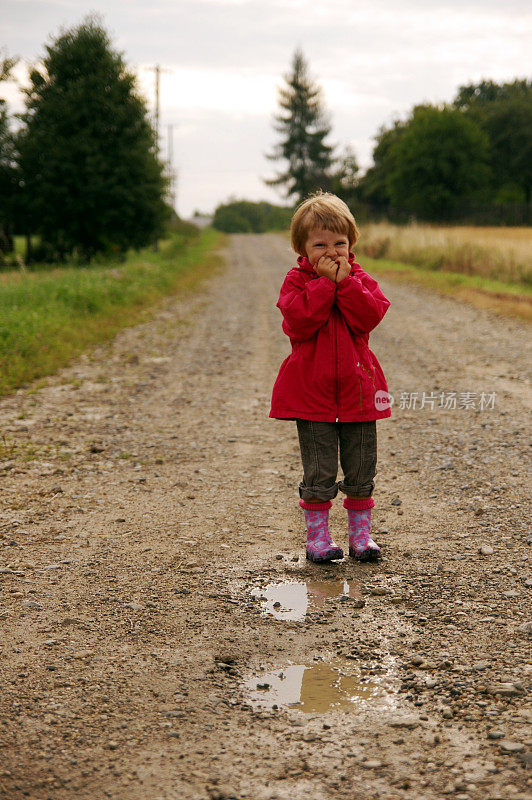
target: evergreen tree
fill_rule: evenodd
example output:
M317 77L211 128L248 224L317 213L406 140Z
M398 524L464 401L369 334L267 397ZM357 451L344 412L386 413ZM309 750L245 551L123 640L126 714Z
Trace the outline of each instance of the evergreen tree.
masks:
M285 76L286 86L279 90L279 105L282 111L274 117L274 129L281 134L281 140L276 146L273 153L267 156L271 161L284 160L288 162L285 171L278 173L276 177L265 181L267 185L284 187L284 196L300 201L310 193L319 189L330 190L332 183L333 147L324 142L331 129L323 109L321 88L311 80L305 58L300 50L296 50L293 58L291 72Z
M31 232L40 234L43 242L53 249L56 258L76 251L86 261L98 252L121 252L148 244L161 232L166 216L166 207L163 198L166 185L162 165L158 159L154 132L149 122L145 102L137 93L134 76L127 71L122 56L112 49L108 35L95 18L89 17L79 27L68 30L47 46L43 71L34 70L31 75L31 84L26 93L26 112L23 116L24 127L19 138L20 161L24 184L24 203Z
M10 125L10 121L7 106L4 100L0 98L0 263L2 258L2 253L7 253L13 251L13 234L19 191L19 187L14 138ZM7 57L0 61L0 83L10 79L10 74L16 63L16 59Z

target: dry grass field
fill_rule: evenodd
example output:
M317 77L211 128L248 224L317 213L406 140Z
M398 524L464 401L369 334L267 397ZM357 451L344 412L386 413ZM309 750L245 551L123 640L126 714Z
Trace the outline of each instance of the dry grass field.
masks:
M400 261L433 270L451 271L530 287L532 280L532 227L491 227L426 225L416 224L400 226L384 222L363 225L356 251L373 258Z

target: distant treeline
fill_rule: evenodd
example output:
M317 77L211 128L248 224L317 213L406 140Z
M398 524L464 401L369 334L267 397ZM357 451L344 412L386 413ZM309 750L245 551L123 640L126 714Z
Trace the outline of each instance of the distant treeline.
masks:
M321 163L314 167L309 155L305 164L289 165L279 179L266 181L269 185L286 184L288 197L296 203L313 190L331 191L343 198L361 222L387 220L401 224L414 221L444 223L454 222L481 225L526 225L531 223L532 154L532 82L523 79L501 85L488 81L461 87L452 105L417 105L406 120L397 120L389 127L382 127L376 137L372 166L362 175L353 151L348 148L325 171ZM216 208L213 226L225 232L262 232L268 230L287 229L294 206L278 206L265 202L256 203L235 199ZM302 151L307 137L313 147L312 128L305 132L297 124L303 99L296 94L301 91L301 76L295 76L293 94L287 93L283 107L292 126L287 141L295 150L297 135L302 140L297 144ZM296 53L295 68L301 70L301 55Z
M373 153L373 165L360 179L351 169L347 180L339 174L340 191L347 202L356 206L369 217L386 217L403 223L410 218L439 222L468 221L478 224L529 224L532 183L532 82L525 79L499 85L491 81L461 87L451 106L416 105L405 121L396 120L389 128L380 128Z
M372 166L362 174L354 150L348 145L339 157L327 139L332 132L331 119L324 106L322 90L310 75L306 59L299 48L294 53L291 68L278 95L279 110L272 119L277 141L268 159L281 164L274 177L265 179L266 184L281 189L289 202L297 203L316 190L332 191L342 197L361 219L388 219L396 221L465 222L477 224L529 224L532 183L532 81L521 79L499 84L489 80L460 87L452 103L415 105L406 119L397 119L387 126L382 126L375 137Z
M290 222L293 211L291 207L278 206L264 201L254 202L243 200L235 200L218 206L215 212L212 225L218 230L228 233L235 233L239 232L248 233L261 233L269 231L286 229L290 226Z

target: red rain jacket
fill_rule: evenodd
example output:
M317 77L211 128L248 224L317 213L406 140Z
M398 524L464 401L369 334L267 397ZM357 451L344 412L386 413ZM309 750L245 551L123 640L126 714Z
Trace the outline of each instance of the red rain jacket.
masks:
M391 416L387 384L378 360L368 346L369 332L379 324L390 305L376 281L361 268L350 252L351 273L336 285L326 276L318 276L306 257L301 256L297 259L299 267L290 269L284 280L277 305L283 316L282 329L290 339L292 352L282 363L273 388L270 417L280 419L304 419L327 422L348 422L380 419Z

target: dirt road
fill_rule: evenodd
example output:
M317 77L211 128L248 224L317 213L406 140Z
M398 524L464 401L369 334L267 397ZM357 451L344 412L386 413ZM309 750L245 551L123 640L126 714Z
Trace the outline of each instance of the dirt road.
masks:
M358 565L349 560L321 567L304 560L304 530L297 494L300 471L295 424L267 419L272 383L289 348L275 304L283 275L293 261L284 238L267 235L234 237L227 253L228 269L191 302L168 301L150 322L129 330L39 387L30 387L0 401L2 431L0 597L1 646L0 797L39 800L201 800L442 799L514 800L530 796L531 714L526 695L530 685L531 577L526 497L527 424L530 412L528 328L420 289L381 281L392 307L371 339L395 400L391 419L378 422L379 460L372 529L385 554L381 565ZM346 546L345 514L338 499L332 513L334 539ZM436 403L419 408L422 393L435 392Z

